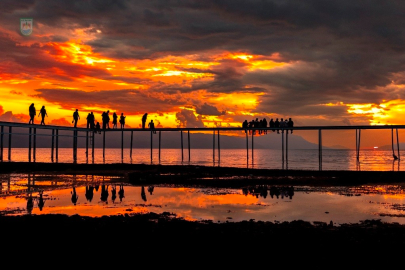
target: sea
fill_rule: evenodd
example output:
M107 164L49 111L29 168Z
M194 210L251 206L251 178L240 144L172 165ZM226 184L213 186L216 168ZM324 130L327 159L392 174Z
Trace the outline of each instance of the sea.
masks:
M393 185L375 185L324 187L298 186L251 186L236 189L228 188L189 188L166 185L146 186L132 185L120 177L92 175L64 174L58 175L13 173L0 175L0 216L60 214L98 217L112 215L128 215L141 213L171 213L180 218L194 221L233 222L249 220L278 222L302 220L314 223L332 223L336 226L357 223L366 220L380 220L384 222L405 224L405 182ZM189 150L171 149L152 150L148 149L132 149L132 157L130 149L95 149L94 160L90 152L87 156L85 148L78 148L76 163L119 163L177 165L186 164L212 166L279 169L397 171L404 170L400 165L401 157L394 159L392 151L378 150L360 150L358 161L356 150L323 150L321 159L318 150L290 150L286 153L280 150L255 149L253 153L240 149L196 149ZM51 155L51 149L36 148L35 155L35 162L73 162L73 150L66 148L58 148L58 157ZM7 151L3 151L3 165L15 161L29 161L29 149L11 149L9 161Z
M405 166L401 166L400 162L401 158L400 153L384 150L372 149L360 150L357 154L356 150L344 149L323 149L321 153L316 149L299 150L291 149L287 151L271 149L256 149L252 150L240 149L163 149L137 148L132 149L110 148L95 148L93 156L91 148L87 154L85 148L78 148L75 161L72 148L59 148L57 155L52 153L50 148L36 148L35 155L31 150L31 161L28 148L12 148L9 156L6 148L3 153L3 161L28 162L26 161L70 163L86 163L105 164L116 163L139 164L184 165L215 166L266 169L330 170L393 171L400 171L405 170ZM398 159L393 158L394 154Z

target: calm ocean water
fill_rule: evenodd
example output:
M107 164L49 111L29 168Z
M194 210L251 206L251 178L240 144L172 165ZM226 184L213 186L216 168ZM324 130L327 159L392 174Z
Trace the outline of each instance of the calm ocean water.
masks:
M132 159L130 155L130 149L124 149L122 154L121 149L113 148L105 149L104 154L102 149L94 149L94 160L92 159L91 150L87 158L85 148L79 148L77 154L77 163L112 163L147 164L178 165L187 164L194 165L252 168L320 170L319 154L318 150L292 150L284 151L284 160L282 150L264 149L255 149L253 153L244 149L221 149L219 153L217 149L191 149L190 152L186 149L165 149L161 149L159 158L159 150L154 148L151 154L150 149L144 148L140 149L135 147L132 151ZM351 170L374 171L403 171L405 167L400 165L400 160L394 160L392 151L384 150L361 150L359 156L359 162L357 162L356 154L356 150L332 150L326 149L322 151L321 170ZM54 160L51 159L51 149L47 148L37 148L35 155L35 162L52 162L69 163L73 162L73 150L70 148L59 148L58 153L58 160L54 155ZM11 150L11 161L29 161L28 149L24 148L15 148ZM8 152L5 148L3 160L8 162Z
M169 212L189 220L212 220L216 222L227 222L248 220L280 222L298 220L313 222L332 222L336 225L347 223L355 223L368 219L379 219L386 222L396 222L405 225L405 185L385 185L350 187L301 187L277 186L274 194L269 186L267 190L259 190L255 187L244 189L182 188L166 186L132 186L119 177L69 174L59 175L27 174L0 174L0 215L22 215L61 214L99 217L106 215L128 214L153 212L158 213ZM214 157L212 149L191 150L189 162L188 151L183 151L183 157L180 149L162 149L160 160L158 151L153 151L151 159L150 149L133 149L132 160L129 155L129 149L125 149L121 160L121 149L106 149L104 160L102 149L95 149L95 163L108 163L187 164L258 168L319 170L319 158L317 150L289 150L287 161L282 159L282 152L277 150L255 150L253 158L250 151L248 160L246 150L221 150L219 162L217 150ZM322 157L322 170L402 170L399 160L393 160L391 151L367 150L360 152L360 164L356 160L356 152L349 150L324 150ZM10 161L28 161L28 149L12 149ZM37 149L35 162L52 162L50 149ZM73 162L73 153L71 149L59 149L58 162ZM77 163L93 162L90 156L87 161L85 149L79 149ZM5 150L5 161L9 154ZM124 191L120 197L120 189Z

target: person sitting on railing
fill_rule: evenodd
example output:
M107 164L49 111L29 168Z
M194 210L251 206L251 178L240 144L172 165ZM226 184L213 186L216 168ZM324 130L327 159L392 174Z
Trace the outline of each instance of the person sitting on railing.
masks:
M248 128L248 122L249 121L245 120L244 121L242 124L242 128L245 129L245 133L247 133L246 129Z
M97 122L95 126L95 133L99 132L97 133L101 134L101 127L99 122Z
M288 123L288 127L293 128L294 124L293 120L290 118L289 117ZM293 131L293 130L291 129L290 131L292 135Z

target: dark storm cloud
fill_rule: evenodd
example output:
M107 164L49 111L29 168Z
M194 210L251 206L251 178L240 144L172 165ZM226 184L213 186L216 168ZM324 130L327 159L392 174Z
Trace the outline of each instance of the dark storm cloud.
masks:
M0 34L0 47L4 52L2 55L2 62L0 62L0 70L3 73L8 73L19 74L23 69L25 74L39 75L45 78L53 78L65 81L70 81L74 78L85 76L98 77L104 76L108 78L111 74L105 70L95 67L91 67L65 62L61 62L50 56L46 51L51 52L55 49L49 46L40 46L39 44L35 43L29 46L22 46L18 43L12 40L9 36Z
M138 114L146 111L151 112L163 112L170 111L173 106L178 106L183 104L177 95L169 96L154 92L143 92L132 90L115 90L95 91L89 92L66 89L37 89L36 92L37 92L36 96L42 98L50 103L58 104L65 109L81 108L88 107L96 107L107 108L128 114Z
M193 112L194 111L186 110L180 110L182 111L176 113L176 117L178 124L179 122L179 127L197 128L201 128L205 126L204 125L202 121L202 116L200 116L196 117Z
M210 105L206 103L205 103L200 106L197 106L196 109L196 113L202 115L214 115L218 116L220 115L224 115L227 113L224 111L220 112L215 106Z
M35 21L49 27L68 29L87 26L89 33L96 33L96 39L89 42L95 52L114 58L141 59L153 59L170 55L204 54L210 51L228 51L269 56L276 52L280 54L280 60L292 65L268 71L252 71L236 61L222 62L220 66L207 71L214 75L214 80L208 83L194 82L191 88L178 86L167 90L172 93L205 89L209 92L264 92L257 111L285 114L287 111L312 115L316 111L326 115L346 114L341 107L323 107L319 104L342 102L347 103L378 103L385 99L403 98L404 94L388 87L391 82L405 82L403 71L405 67L404 47L405 37L405 1L371 1L278 0L269 1L259 0L246 1L238 0L174 1L160 0L116 1L29 1L23 2L5 1L0 4L0 22L7 27L14 24L17 17L33 17ZM28 56L35 68L50 67L55 63ZM65 73L64 80L76 75L76 67L61 65ZM77 72L96 77L96 69L84 69ZM23 59L16 54L12 57L16 64L21 64ZM53 39L63 39L62 34L55 32Z

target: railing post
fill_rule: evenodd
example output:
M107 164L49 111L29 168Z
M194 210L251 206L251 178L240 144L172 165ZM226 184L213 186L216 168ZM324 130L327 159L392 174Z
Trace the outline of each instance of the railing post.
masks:
M86 154L86 159L88 159L88 151L89 137L89 132L87 129L86 134L86 152L85 150Z
M191 158L190 155L191 157L190 150L191 152L190 147L190 130L188 130L188 157L189 163Z
M158 152L159 159L159 163L160 162L161 156L161 132L159 129L159 152L158 150L159 154Z
M247 159L247 166L249 162L249 156L248 141L248 132L249 131L245 130L246 143L247 157L246 155Z
M181 149L182 163L184 159L183 150L183 132L181 129Z
M55 137L56 141L56 146L55 153L56 161L58 161L58 157L59 141L59 137L58 133L59 133L58 131L60 130L56 129L56 139Z
M133 131L131 131L131 135L130 146L130 157L132 160L132 156L133 144Z
M399 144L398 129L397 127L396 131L397 143L397 147L398 159L400 159L400 152L399 147L400 145Z
M9 126L9 130L8 145L8 159L10 162L11 158L11 149L12 133L12 128L13 127Z
M150 134L151 134L150 137L150 157L152 163L153 149L153 132L151 129Z
M51 160L53 163L54 159L54 134L55 130L53 129L52 129L51 144Z
M218 128L218 162L220 162L220 132Z
M94 155L95 141L95 137L96 131L92 131L91 135L92 137L92 163L94 163Z
M0 141L0 160L3 161L3 144L4 130L4 126L1 126L1 130Z
M285 150L285 155L286 167L288 163L288 128L286 131L286 141L285 146L286 152ZM286 168L288 168L287 166Z
M28 159L30 163L31 161L31 149L32 133L32 129L30 126L29 131L29 137L28 135L29 141L29 143L28 156L29 154ZM3 132L2 133L3 135Z
M282 144L281 142L282 146L282 160L283 170L284 168L284 129L281 129L281 130Z
M251 148L252 155L251 153L252 159L252 166L254 163L254 136L255 130L252 130L251 135L252 139L251 144L252 147Z
M103 161L105 161L105 136L106 136L105 132L106 132L104 128L103 133Z
M33 141L34 139L33 144L33 160L35 163L36 159L36 128L33 128L33 133L34 131L33 137Z
M124 132L122 129L121 134L121 160L123 160L123 159L124 154L123 156L124 149L123 145L124 143L124 135L123 137Z
M213 131L213 163L215 163L215 128Z

